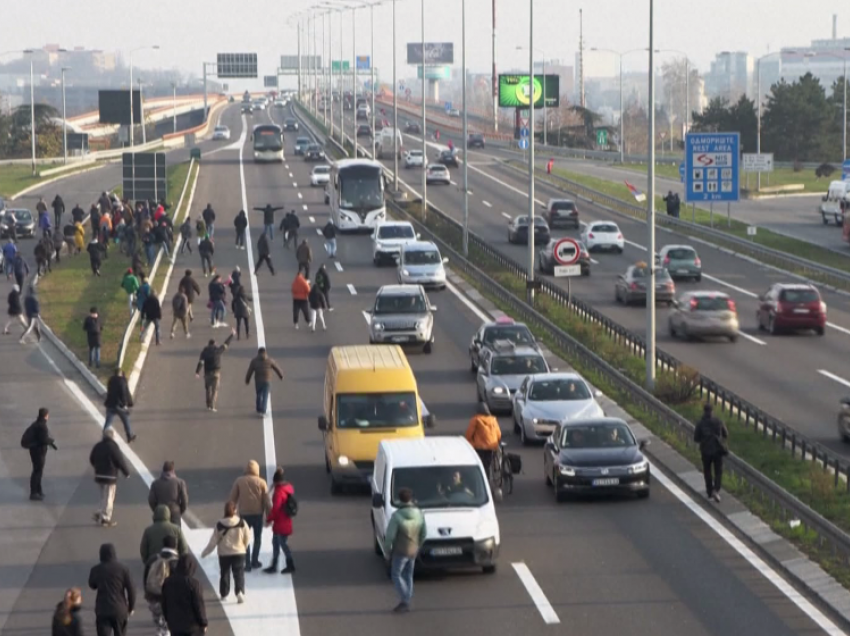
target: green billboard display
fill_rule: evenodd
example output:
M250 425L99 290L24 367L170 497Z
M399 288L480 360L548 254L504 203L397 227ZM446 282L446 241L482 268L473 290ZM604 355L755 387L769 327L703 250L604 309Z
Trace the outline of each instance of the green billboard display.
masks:
M499 76L499 106L513 108L528 108L532 101L531 97L533 94L533 102L535 110L545 106L550 108L559 106L559 76L550 74L544 75L534 75L533 82L533 90L529 75L503 74Z
M332 72L349 71L350 69L350 64L348 60L345 60L341 62L337 60L332 60Z

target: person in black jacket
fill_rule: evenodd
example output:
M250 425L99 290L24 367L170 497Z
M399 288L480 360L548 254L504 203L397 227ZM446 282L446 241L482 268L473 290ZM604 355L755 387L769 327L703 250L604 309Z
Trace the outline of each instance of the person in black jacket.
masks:
M160 346L160 329L162 314L160 301L154 289L151 289L150 294L144 302L141 311L141 316L144 326L142 332L143 335L145 330L152 322L154 326L155 340L156 345Z
M48 244L53 243L48 239L43 238L37 242L34 248L34 255L36 262L37 276L44 276L50 269L50 254L53 249L48 249Z
M89 358L88 367L93 367L100 368L101 356L101 343L102 327L97 308L93 305L90 309L90 313L85 320L83 324L83 330L87 335L87 342L89 350Z
M214 228L216 217L216 215L209 202L206 207L202 212L202 216L206 225L207 233L210 238L214 237Z
M24 301L24 307L28 326L20 340L21 344L24 344L28 335L34 330L39 343L41 339L40 324L40 305L34 285L30 285Z
M209 283L208 288L211 309L210 320L211 326L216 327L222 327L227 325L224 322L226 311L226 288L220 275L215 274L213 280Z
M221 346L217 346L214 339L210 339L207 346L201 352L197 366L195 376L199 379L201 370L203 367L207 410L216 412L217 399L221 373L221 358L223 354L228 348L236 332L236 329L231 329L231 334Z
M300 227L300 221L294 209L292 210L286 214L281 224L281 228L284 233L284 247L288 248L290 244L297 246L298 244L298 231Z
M90 258L90 264L93 275L100 276L100 270L102 263L103 251L103 247L98 240L97 235L93 235L92 239L86 248Z
M723 458L728 452L728 430L723 422L713 415L712 404L705 404L702 418L696 425L694 433L694 441L699 444L702 460L707 497L720 504L719 492L722 484Z
M325 298L325 303L329 311L334 311L329 300L329 292L331 288L331 280L325 264L321 264L317 271L315 278L315 285L323 294Z
M190 554L180 556L175 570L166 580L163 586L162 609L167 625L173 636L200 636L206 633L208 624L206 614L204 601L200 583L195 577L196 561Z
M99 485L101 493L101 508L93 514L93 519L99 524L106 527L113 527L117 524L112 518L115 494L116 494L118 473L123 473L125 478L129 478L129 469L125 459L114 439L114 430L110 427L104 429L102 440L95 445L90 454L90 463L94 470L95 482Z
M335 260L337 248L336 228L333 222L330 219L322 229L322 234L325 239L325 248L330 258Z
M71 212L72 216L72 223L78 223L76 222L82 223L85 217L85 212L77 202Z
M102 213L97 204L92 204L90 209L89 216L90 223L92 236L98 236L100 232L100 224Z
M29 429L25 435L29 436L28 448L32 465L32 470L30 482L30 501L42 501L44 497L42 486L42 477L45 466L48 447L57 449L54 439L50 436L47 424L49 417L49 410L43 407L38 410L37 420L30 425Z
M192 276L192 270L186 269L184 273L184 277L179 282L178 289L186 295L188 302L188 315L190 322L194 319L192 308L193 303L197 295L199 295L201 291L197 281Z
M269 203L265 207L261 208L258 207L252 208L256 211L263 212L264 220L264 232L267 233L269 240L273 241L273 233L275 218L275 212L284 209L284 207L272 207Z
M237 249L245 250L245 233L248 223L246 212L241 209L234 221L234 224L236 232L236 245Z
M199 243L198 249L202 264L202 268L205 278L214 272L214 267L213 256L215 251L213 243L207 235Z
M255 266L255 276L258 274L260 265L265 261L272 275L276 274L270 256L269 236L265 229L260 236L257 243L258 260Z
M250 338L249 324L249 320L251 313L250 304L253 299L242 284L231 286L232 300L231 306L236 322L237 339L240 339L241 325L244 323L246 338Z
M186 218L179 228L182 241L180 252L181 256L187 248L190 253L194 253L191 245L192 231L191 219L187 216Z
M63 200L59 194L57 194L54 199L51 205L53 209L54 213L54 226L58 229L61 225L62 217L65 211L65 205Z
M128 568L118 561L113 543L105 543L100 546L100 563L92 568L89 575L89 587L97 592L95 608L97 636L125 636L129 616L134 612L136 597L135 588Z
M63 601L57 604L53 617L52 623L51 636L84 636L80 611L82 607L82 597L80 588L70 588L65 593Z
M118 416L123 424L128 443L132 443L137 437L132 432L129 419L129 410L134 404L123 369L117 367L107 383L107 394L104 403L106 410L106 419L104 425L104 430L110 428L114 417Z
M19 286L15 284L7 297L8 307L7 313L9 318L5 325L3 333L8 335L11 325L16 321L20 321L25 331L27 327L27 323L23 316L23 307L21 299L21 290Z

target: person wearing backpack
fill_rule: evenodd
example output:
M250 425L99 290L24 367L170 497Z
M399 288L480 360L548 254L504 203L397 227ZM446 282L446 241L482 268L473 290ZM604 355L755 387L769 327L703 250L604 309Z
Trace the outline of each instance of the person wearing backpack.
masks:
M267 516L267 524L272 524L273 536L273 560L271 565L263 570L266 573L275 573L277 569L279 554L283 552L285 559L285 566L279 573L284 574L290 574L295 572L295 566L291 551L288 545L288 540L293 532L293 517L297 515L298 509L298 504L292 484L285 480L283 467L277 467L273 477L274 490L272 500L271 510Z
M235 590L238 604L244 603L245 597L245 561L251 538L251 534L248 524L238 515L236 506L231 500L225 504L224 513L224 518L218 521L208 544L200 556L204 558L214 550L218 551L220 571L219 592L222 601L226 601L230 592L230 580L232 571Z
M719 492L721 488L723 467L723 457L728 454L728 429L720 419L713 415L712 404L705 404L702 417L695 427L694 436L694 442L699 444L702 461L707 497L720 504Z
M336 232L336 227L330 219L322 229L322 234L325 239L325 248L329 257L332 259L336 258L337 245Z
M147 563L149 559L157 553L159 548L163 545L163 541L166 536L171 536L175 538L179 554L184 554L188 552L188 546L181 527L171 522L170 506L163 504L158 504L153 513L153 523L144 530L140 545L140 554L142 563Z
M43 407L39 409L37 419L25 431L21 440L22 447L29 450L32 467L30 483L30 501L42 501L44 497L42 486L42 477L45 466L48 446L58 450L53 438L50 436L47 424L49 417L49 410Z
M156 554L150 557L146 563L143 577L144 585L144 595L152 615L156 636L169 636L169 630L162 609L163 586L165 581L176 567L179 556L177 550L177 541L174 536L168 535L163 538L162 549Z

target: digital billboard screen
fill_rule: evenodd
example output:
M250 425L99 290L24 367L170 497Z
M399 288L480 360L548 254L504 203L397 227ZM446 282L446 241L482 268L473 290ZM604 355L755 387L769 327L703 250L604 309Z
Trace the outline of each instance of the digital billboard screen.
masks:
M128 90L100 90L98 93L99 107L99 122L103 124L109 124L130 125L130 96ZM133 123L141 123L141 115L140 90L133 90Z
M559 75L534 75L533 84L533 91L529 75L504 74L499 75L498 100L500 107L517 108L529 108L533 97L534 109L544 108L544 93L545 95L545 106L550 108L559 106Z
M421 42L418 43L407 43L407 64L422 64L422 63L435 65L440 64L454 64L453 43L448 42L442 43L424 43L424 57L423 54L423 46Z

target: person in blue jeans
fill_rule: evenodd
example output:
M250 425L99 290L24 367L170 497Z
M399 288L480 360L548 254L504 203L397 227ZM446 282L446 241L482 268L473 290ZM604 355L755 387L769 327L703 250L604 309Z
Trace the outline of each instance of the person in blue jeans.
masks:
M89 367L100 368L100 362L102 326L96 306L92 306L88 315L83 324L83 329L87 335L87 342L89 350Z
M283 377L281 369L275 361L267 355L267 351L265 347L259 347L257 356L250 363L246 376L245 383L249 385L252 375L255 379L256 399L256 412L262 415L267 412L270 389L271 376L273 371L282 381Z
M401 505L392 516L388 525L384 541L386 552L391 555L391 577L400 601L393 611L397 613L408 612L413 594L413 581L415 562L420 548L426 539L427 531L424 515L413 502L413 491L407 488L402 488L397 495Z
M277 467L273 477L274 490L272 498L271 510L267 516L266 522L272 524L273 538L273 563L262 571L269 574L276 573L280 554L282 551L285 559L285 566L279 573L284 574L291 574L295 572L295 566L290 547L288 541L293 532L293 519L287 512L288 508L287 501L290 497L294 497L294 487L284 478L284 471L283 467Z
M133 401L124 372L120 368L116 368L113 375L109 380L107 384L107 395L104 404L106 408L106 419L104 425L104 430L111 428L111 422L117 415L123 424L128 443L132 443L137 437L132 431L129 419L129 409L133 407Z

